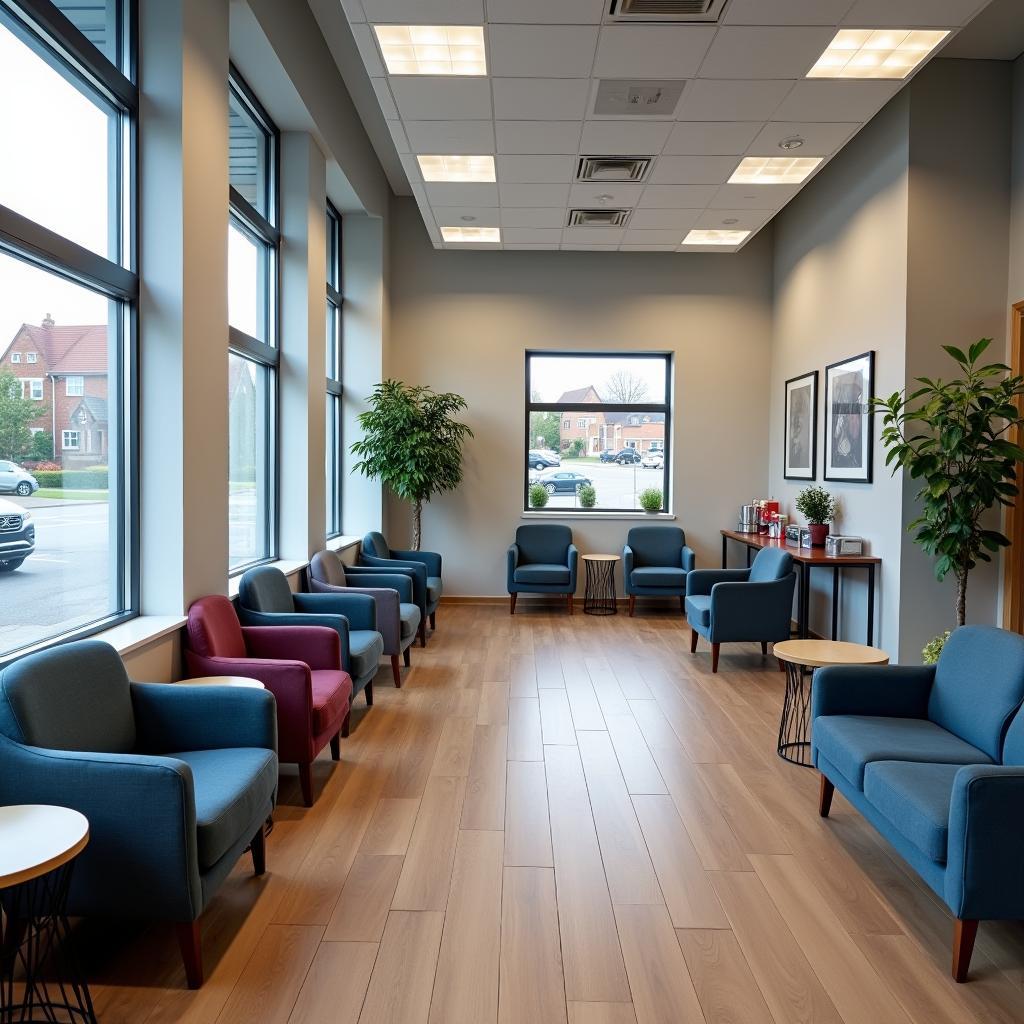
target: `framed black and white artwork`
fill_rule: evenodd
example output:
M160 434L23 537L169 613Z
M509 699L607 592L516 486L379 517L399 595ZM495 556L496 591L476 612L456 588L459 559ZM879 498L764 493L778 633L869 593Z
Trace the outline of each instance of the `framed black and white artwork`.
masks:
M791 480L815 480L816 474L817 405L818 380L817 370L787 380L785 384L784 477Z
M872 482L873 430L873 415L870 401L873 394L874 351L858 355L826 367L825 422L824 440L825 446L824 479L833 481Z

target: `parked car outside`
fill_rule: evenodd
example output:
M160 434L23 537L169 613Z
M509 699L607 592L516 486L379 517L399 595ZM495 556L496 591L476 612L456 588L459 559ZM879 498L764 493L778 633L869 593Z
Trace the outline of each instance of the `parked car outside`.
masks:
M27 557L33 553L35 546L35 529L30 511L4 499L0 499L0 572L10 572L19 568Z
M610 461L614 461L617 465L623 465L638 464L642 461L639 453L636 449L627 447L615 453L613 457Z
M613 449L605 449L600 452L599 459L601 463L614 463L617 452Z
M648 468L655 468L659 469L663 467L664 459L664 453L660 450L650 450L641 457L641 466Z
M579 472L558 470L545 472L538 477L538 482L542 484L550 495L558 493L576 493L584 486L589 485L593 481Z
M7 460L0 460L0 492L9 493L15 493L23 497L31 496L39 488L39 484L33 475L15 463Z
M557 467L561 465L561 458L557 453L546 450L530 450L528 454L528 465L532 468L539 471L546 468Z

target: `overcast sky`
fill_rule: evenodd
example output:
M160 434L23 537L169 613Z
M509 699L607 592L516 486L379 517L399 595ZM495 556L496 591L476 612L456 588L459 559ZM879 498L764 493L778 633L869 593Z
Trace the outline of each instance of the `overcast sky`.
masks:
M622 370L647 383L648 392L644 400L650 402L661 402L665 400L665 379L664 360L660 358L640 359L569 357L534 357L531 361L531 388L539 402L555 402L566 391L593 385L603 399L606 395L602 387L613 374Z

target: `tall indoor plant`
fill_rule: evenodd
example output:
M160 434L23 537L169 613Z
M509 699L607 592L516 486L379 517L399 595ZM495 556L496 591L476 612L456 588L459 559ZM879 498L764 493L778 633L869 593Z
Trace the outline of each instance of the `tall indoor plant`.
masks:
M408 385L400 381L389 379L377 384L368 400L369 409L358 417L364 436L350 446L351 452L360 458L353 468L371 479L381 479L397 496L413 504L413 550L420 550L422 535L422 507L435 494L454 489L462 480L463 443L473 435L469 426L455 419L455 414L468 407L465 398L455 393L436 393L429 387Z
M916 531L914 539L935 560L934 573L941 582L951 571L956 579L956 625L964 625L968 574L981 561L991 561L991 554L1010 542L1002 533L982 526L983 515L996 504L1010 506L1018 492L1016 482L1017 464L1024 460L1024 450L1007 436L1024 422L1018 403L1024 392L1024 377L1014 375L1003 363L978 364L992 339L984 338L971 345L967 353L954 346L942 346L958 366L961 376L952 380L917 378L920 387L909 395L898 391L886 399L873 399L875 405L884 411L882 441L888 451L885 464L906 470L912 479L920 479L920 515L906 529Z

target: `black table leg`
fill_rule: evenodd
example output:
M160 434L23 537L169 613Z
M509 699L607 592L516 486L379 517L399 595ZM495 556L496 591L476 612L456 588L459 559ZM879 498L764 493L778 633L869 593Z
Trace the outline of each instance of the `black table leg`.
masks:
M810 580L810 573L811 567L809 563L804 563L800 583L802 587L802 599L803 609L799 635L801 639L806 639L809 635Z
M722 537L722 569L726 569L728 560L727 557L727 547L728 539L724 534Z
M751 563L751 546L748 544L745 545L746 557L746 565L749 570Z
M874 623L875 583L875 568L874 564L867 565L868 573L867 617L867 646L873 646Z
M809 705L812 669L786 661L786 688L777 744L777 752L780 757L799 766L811 766L809 735L810 731Z
M838 625L839 599L839 566L833 566L832 609L832 620L831 637L832 641L837 641Z

